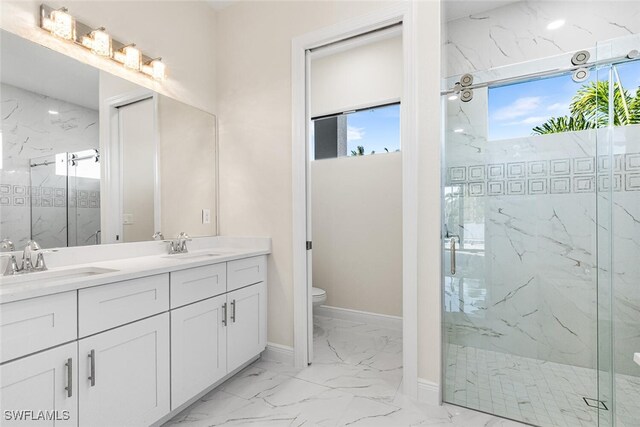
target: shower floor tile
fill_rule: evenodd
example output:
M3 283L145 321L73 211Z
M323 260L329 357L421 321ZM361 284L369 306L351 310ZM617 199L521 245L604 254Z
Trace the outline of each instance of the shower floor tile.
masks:
M447 402L542 426L573 427L594 427L598 425L598 409L587 406L582 397L597 399L597 375L595 370L475 348L449 344L447 347L444 398ZM638 420L633 418L636 402L631 401L640 394L640 378L618 374L617 379L617 427L633 427L638 425Z

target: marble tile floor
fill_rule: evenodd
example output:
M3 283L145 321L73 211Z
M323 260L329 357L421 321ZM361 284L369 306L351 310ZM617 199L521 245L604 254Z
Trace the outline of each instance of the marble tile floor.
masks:
M401 393L402 369L402 337L400 331L318 316L314 317L314 363L306 369L297 369L278 362L259 360L251 365L172 419L165 426L294 426L433 426L472 427L479 426L516 427L522 424L452 405L435 406L413 401Z
M594 427L598 425L598 410L586 405L582 397L597 398L597 372L593 369L585 368L470 347L449 344L446 352L445 401L463 406L545 427ZM636 398L640 392L640 378L620 374L616 377L617 385L616 427L640 427Z

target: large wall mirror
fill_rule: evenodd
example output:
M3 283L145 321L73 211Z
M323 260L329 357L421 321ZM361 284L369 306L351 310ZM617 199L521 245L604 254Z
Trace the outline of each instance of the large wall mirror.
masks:
M102 71L0 29L0 112L1 116L0 193L0 239L10 239L19 250L30 240L35 240L44 248L93 245L101 243L133 242L151 240L157 231L170 238L183 231L194 237L217 235L217 148L215 116Z

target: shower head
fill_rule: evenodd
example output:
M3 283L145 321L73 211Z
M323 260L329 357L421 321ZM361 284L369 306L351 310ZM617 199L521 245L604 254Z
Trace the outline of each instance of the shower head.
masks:
M640 57L640 51L634 49L629 52L627 56L628 59L636 59Z

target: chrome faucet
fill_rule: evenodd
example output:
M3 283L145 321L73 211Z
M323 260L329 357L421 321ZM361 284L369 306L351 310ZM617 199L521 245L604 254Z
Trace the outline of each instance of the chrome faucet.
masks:
M18 273L20 269L18 265L16 257L13 253L7 254L2 254L3 257L8 257L9 260L5 269L4 274L5 276L9 275L13 275ZM15 247L14 243L10 240L5 238L0 243L0 249L7 249L11 252L15 252Z
M33 240L29 240L23 251L22 264L22 270L25 272L29 272L34 271L34 267L32 263L32 253L40 250L41 248L37 242Z
M188 234L182 231L175 240L169 241L169 254L173 254L188 253L187 242L192 240Z
M44 258L44 253L53 252L55 250L42 250L39 244L33 240L29 240L23 251L22 262L19 266L14 254L6 254L5 257L10 257L10 259L5 270L4 275L13 275L41 271L46 271L47 267ZM12 242L5 239L0 244L0 248L9 248L12 252L15 248ZM35 266L33 263L33 254L36 254L36 259Z

